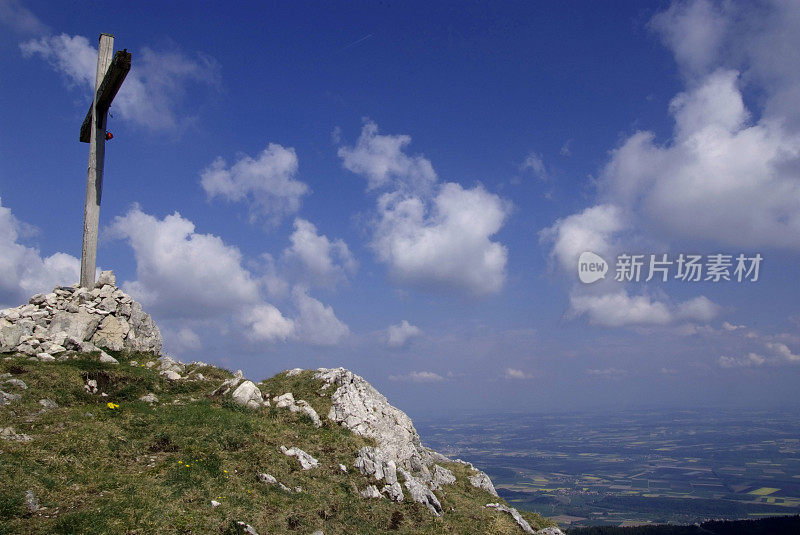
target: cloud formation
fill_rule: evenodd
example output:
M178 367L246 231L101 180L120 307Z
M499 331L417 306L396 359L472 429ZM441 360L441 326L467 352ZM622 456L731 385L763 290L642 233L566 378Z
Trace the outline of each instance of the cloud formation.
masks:
M761 353L751 352L744 356L740 357L734 357L723 355L718 358L717 363L721 368L746 368L766 366L780 366L800 364L800 354L795 354L786 344L779 342L765 342L764 347L765 351Z
M213 58L200 54L192 59L177 50L158 51L145 47L135 55L131 70L114 101L113 108L124 119L152 130L167 130L177 128L184 120L182 98L189 88L200 84L216 86L220 83L219 65ZM21 43L20 48L24 57L39 56L65 77L68 84L87 92L87 109L94 90L97 64L97 49L86 37L77 35L72 36L63 33L58 35L50 35Z
M409 323L407 320L402 320L400 324L389 326L387 330L387 344L391 347L403 347L411 338L419 336L422 334L422 330L418 327Z
M354 173L367 177L369 190L386 187L398 190L417 192L429 190L437 180L436 174L429 160L420 155L414 156L407 156L402 150L412 141L409 135L386 135L378 134L378 126L373 122L367 122L362 129L361 134L354 147L339 147L338 154L345 168Z
M330 240L327 236L319 234L315 225L304 219L296 218L294 222L294 230L290 237L291 245L284 250L282 257L287 273L307 285L313 285L325 287L332 287L345 280L357 270L357 263L345 242L341 239Z
M445 381L444 377L436 373L428 371L413 371L409 373L401 375L390 375L389 379L393 381L406 381L418 383L431 383Z
M653 17L649 26L672 52L684 78L685 88L670 101L669 112L675 124L666 142L659 142L655 133L644 129L625 138L611 153L597 180L597 197L594 204L577 213L560 219L539 234L543 242L552 244L549 257L565 272L573 274L579 253L590 250L610 259L618 250L690 243L747 250L766 248L800 251L800 119L796 106L785 104L790 96L800 97L800 38L790 29L800 18L800 7L796 3L774 2L758 6L697 0L673 2L669 8ZM672 306L644 295L630 296L626 290L611 289L611 284L601 283L594 290L574 285L571 291L572 316L587 315L593 323L609 326L636 324L665 324L677 321L707 322L719 313L719 307L704 298ZM747 109L743 94L745 85L764 95L762 110ZM788 54L776 61L775 50Z
M146 307L172 318L196 318L209 317L239 309L243 305L256 305L259 300L259 283L242 265L242 256L238 248L225 244L218 236L196 233L194 224L177 212L160 219L143 212L138 206L134 206L123 216L116 217L108 228L112 237L126 240L132 247L137 262L136 281L126 281L122 286Z
M534 377L533 374L526 373L522 370L513 368L506 368L503 375L504 379L521 380L530 379Z
M391 279L399 284L432 289L445 289L477 295L499 292L505 280L508 251L506 247L491 238L501 229L511 210L510 203L478 186L467 189L456 183L439 183L430 161L420 156L409 157L402 150L410 141L410 136L390 136L377 134L377 125L370 122L363 127L360 138L354 147L341 147L339 153L345 168L368 178L369 189L384 188L390 190L377 197L377 221L373 236L372 246L379 260L387 264Z
M124 282L122 286L148 309L167 320L215 323L219 332L234 328L238 332L243 331L248 340L260 342L276 342L295 341L312 345L334 345L349 335L349 327L337 318L332 308L309 295L307 289L297 286L292 290L291 303L297 314L293 317L287 316L274 305L262 299L261 292L264 281L244 267L244 259L237 247L224 243L218 236L197 233L193 223L176 212L161 219L145 213L136 205L125 214L114 219L108 230L112 237L126 240L132 247L137 265L136 280ZM179 345L192 345L196 340L191 336L176 330Z
M26 302L34 293L49 292L57 285L70 285L78 282L80 271L80 260L70 255L58 252L43 258L38 249L24 245L19 242L25 232L29 232L33 229L16 219L9 208L3 206L0 198L0 308L16 306L21 302Z
M263 216L271 223L276 225L285 216L296 212L300 207L302 197L310 192L308 185L295 179L298 169L298 159L293 148L286 148L278 144L271 143L255 158L243 154L230 168L220 156L211 165L201 172L201 185L210 199L218 196L233 202L247 200L249 205L251 222Z
M337 318L331 306L326 306L318 300L308 295L306 290L296 286L293 291L293 299L299 314L295 321L296 336L301 340L311 345L324 346L335 345L350 334L348 326Z

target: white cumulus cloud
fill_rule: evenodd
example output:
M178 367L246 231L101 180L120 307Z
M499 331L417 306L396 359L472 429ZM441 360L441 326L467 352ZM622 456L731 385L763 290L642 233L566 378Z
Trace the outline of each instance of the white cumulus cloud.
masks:
M718 365L723 368L752 367L758 367L763 365L767 361L764 357L758 354L751 352L747 356L739 358L731 357L722 355L718 359Z
M388 187L401 190L424 191L430 188L437 180L436 174L429 160L421 156L408 156L402 150L411 142L411 137L406 135L378 135L378 126L373 122L366 122L355 147L342 147L337 151L345 168L352 172L367 177L369 189Z
M114 101L113 106L122 118L153 130L172 129L180 125L183 120L182 99L188 88L203 84L215 86L220 83L219 66L213 58L200 54L193 58L187 57L179 51L158 51L145 47L139 52L134 54L131 70ZM51 35L27 41L19 45L25 57L39 56L65 77L70 85L80 87L87 92L86 108L88 109L94 89L97 64L97 47L91 44L85 36L73 35L63 34Z
M696 321L705 323L717 316L719 307L703 295L672 306L645 295L629 295L625 289L613 292L594 294L575 292L570 296L570 313L574 316L586 316L590 323L610 327L618 327L632 325L666 325L679 320Z
M391 279L399 284L428 288L446 289L478 295L497 292L501 289L506 277L507 247L491 239L501 229L511 210L510 203L478 186L467 189L456 183L439 183L430 161L421 156L409 156L402 151L410 141L410 136L378 135L376 124L369 122L364 127L355 147L340 147L339 154L346 169L368 177L369 189L382 188L388 189L377 200L377 222L373 235L372 246L379 260L387 264Z
M292 320L287 318L273 305L267 303L258 305L243 312L242 317L242 322L249 327L247 334L251 339L261 341L285 341L290 337L294 335L295 329L295 324Z
M411 338L419 336L422 334L422 330L418 327L409 323L407 320L402 320L400 324L389 326L387 330L387 344L391 347L400 347L406 344Z
M390 375L389 379L393 381L407 381L419 383L427 383L440 382L445 380L444 377L434 372L426 371L413 371L407 374L397 375Z
M556 221L553 225L541 231L539 235L542 242L553 244L550 255L552 259L556 260L565 271L572 272L577 268L578 259L581 253L588 251L609 259L615 234L619 232L625 228L624 218L621 210L615 205L598 205L586 209L581 212Z
M109 228L111 236L127 240L133 250L137 265L137 280L124 282L123 287L145 306L169 317L212 317L224 312L231 312L246 304L257 304L259 300L259 283L242 265L242 255L236 247L226 244L216 235L196 233L194 224L177 212L160 219L143 212L137 205L122 216L115 217Z
M502 199L479 186L472 189L465 189L457 183L447 183L442 185L436 197L429 203L418 197L403 197L396 194L385 194L378 200L381 218L375 231L373 245L379 259L387 264L393 279L401 283L427 287L445 287L478 295L499 292L505 280L508 252L505 246L491 239L501 228L509 214L509 206Z
M534 377L533 374L527 373L522 370L509 367L505 369L503 376L506 379L519 380L530 379Z
M308 186L295 178L298 170L298 159L293 148L287 148L271 142L256 158L243 154L230 168L220 156L211 165L201 172L201 184L209 198L221 197L231 201L249 200L251 214L251 222L264 215L271 223L276 224L286 215L292 214L300 208L301 200L310 190Z
M70 285L79 281L80 263L79 259L67 254L58 252L43 258L38 249L24 245L18 241L28 226L18 221L9 208L3 206L0 198L0 307L17 306L25 302L35 293L48 292L58 285Z
M332 287L337 283L345 280L357 270L357 264L346 243L341 239L330 240L327 236L319 234L315 225L308 221L297 217L294 222L294 230L290 237L291 245L284 250L282 259L286 267L287 274L291 274L306 284L327 287Z
M306 290L296 286L293 292L293 298L298 311L298 317L294 320L296 337L309 344L322 346L335 345L350 334L348 326L337 318L331 306L326 306L318 300L308 295Z

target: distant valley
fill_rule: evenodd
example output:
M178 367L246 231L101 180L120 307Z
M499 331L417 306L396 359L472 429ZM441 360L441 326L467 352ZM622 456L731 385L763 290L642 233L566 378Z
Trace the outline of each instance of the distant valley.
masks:
M713 518L740 519L800 513L800 426L795 411L684 411L487 415L416 422L425 444L447 455L468 458L491 476L499 493L517 508L535 511L555 519L563 527L608 525L627 526L655 523L694 523Z

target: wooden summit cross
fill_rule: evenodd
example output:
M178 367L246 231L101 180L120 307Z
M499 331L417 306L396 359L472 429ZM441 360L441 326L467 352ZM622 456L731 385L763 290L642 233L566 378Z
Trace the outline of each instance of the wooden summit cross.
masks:
M102 33L99 38L98 57L96 75L95 92L92 103L80 129L80 142L90 143L85 202L80 286L90 289L94 289L99 217L99 210L101 202L106 133L106 121L109 108L131 67L131 55L126 49L115 53L112 60L114 35Z

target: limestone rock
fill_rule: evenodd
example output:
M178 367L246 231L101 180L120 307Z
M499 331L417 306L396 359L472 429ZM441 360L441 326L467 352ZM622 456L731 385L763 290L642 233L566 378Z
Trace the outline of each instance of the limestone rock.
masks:
M10 378L12 379L7 379L3 381L3 384L9 386L20 388L20 389L25 390L27 389L27 386L25 382L19 379L15 378Z
M55 361L55 357L54 357L48 353L44 352L40 352L42 353L37 353L37 358L42 362L51 362Z
M398 465L414 472L427 472L426 465L430 464L430 452L421 445L419 436L410 419L406 414L391 405L385 397L361 377L343 368L326 369L321 367L314 377L338 387L331 397L332 406L327 417L357 434L374 439L382 451Z
M389 499L395 502L402 502L404 499L404 495L402 489L402 487L399 482L395 481L392 485L386 485L381 489L381 493L386 495Z
M311 419L314 426L318 428L322 426L321 420L319 416L313 407L308 403L304 400L298 400L293 408L289 408L294 412L300 411L305 414Z
M177 372L170 370L165 370L158 373L165 378L170 381L176 381L181 379L182 378Z
M391 485L397 482L397 477L396 473L397 469L395 462L389 458L378 448L366 446L360 449L353 466L358 469L363 475L372 476L379 481L384 479L387 485Z
M18 401L22 398L19 394L8 393L0 390L0 406L12 404L10 403Z
M553 526L549 526L537 531L536 530L536 535L565 535L558 527Z
M242 530L245 535L259 535L258 533L253 527L246 523L241 521L237 521L236 523Z
M258 476L259 481L260 481L267 484L272 484L274 485L278 483L276 478L270 474L263 473L259 473Z
M321 427L322 423L320 417L310 404L304 400L299 400L295 401L292 392L288 392L276 397L272 399L277 408L288 408L292 412L302 412L310 418L315 427Z
M240 384L232 394L232 399L238 404L253 408L258 408L266 405L261 392L253 382L246 380Z
M97 346L116 351L124 349L160 353L162 341L160 332L151 319L132 298L116 287L114 274L109 271L102 274L95 288L57 287L51 293L34 295L26 305L0 311L0 352L22 352L33 356L39 353L58 354L68 350L88 351Z
M392 488L397 479L396 472L403 475L405 489L412 500L425 504L433 514L441 515L441 505L433 491L455 482L455 477L451 471L435 463L454 462L443 455L422 446L419 436L410 419L406 414L389 404L385 397L361 377L343 368L319 368L314 377L325 382L320 391L335 387L330 397L332 405L327 417L357 434L374 439L377 444L376 448L363 448L359 451L354 465L362 474L386 481L383 492L394 500L400 495ZM470 482L496 496L496 492L488 476L468 464L473 471Z
M38 404L42 406L45 410L50 410L58 408L58 404L54 401L48 398L46 398L38 400Z
M9 322L10 314L0 321L0 352L12 352L16 346L20 344L20 339L24 336L32 335L36 323L29 320L23 320L19 319L19 314L15 313L17 320L13 323Z
M101 271L96 282L96 287L102 287L108 285L113 287L116 286L116 278L112 270L106 271Z
M499 496L498 495L488 475L483 472L476 470L475 475L470 476L469 481L472 486L485 490L495 496Z
M285 408L294 405L294 398L292 392L288 392L276 397L272 399L277 408Z
M16 433L12 427L5 427L0 429L0 440L16 441L23 442L28 442L34 439L28 435Z
M431 483L431 489L436 490L443 485L451 485L455 483L456 479L453 472L437 464L434 467L433 477Z
M85 382L84 389L87 393L93 394L97 394L99 391L97 381L94 379L89 379L87 378Z
M422 481L412 475L402 468L399 470L405 479L404 486L409 492L410 497L414 502L421 503L427 506L432 513L437 516L441 515L442 511L442 507L439 501L431 489Z
M360 491L360 495L365 498L381 498L383 497L381 493L375 485L368 485L364 490Z
M54 314L50 324L49 331L51 335L62 332L79 341L89 340L94 333L101 320L97 315L91 314L84 309L80 309L77 313L72 313L64 311L60 311Z
M159 359L158 369L161 371L173 371L180 374L185 372L185 366L181 363L176 361L168 356L164 356Z
M139 400L140 401L152 404L154 403L158 403L158 398L153 393L149 393L145 395L140 397Z
M303 470L309 470L318 466L318 460L313 457L304 451L296 447L288 448L281 446L280 451L286 455L296 457L300 463Z
M243 379L244 378L235 376L234 377L223 382L221 386L214 390L209 396L217 397L226 395L238 386Z
M109 315L104 317L96 331L91 338L91 342L99 347L116 351L121 351L124 347L125 333L119 320L114 315Z
M114 364L119 364L119 362L114 358L103 351L100 351L100 355L99 360L101 363Z
M536 534L536 532L520 514L516 509L499 503L490 503L485 506L487 508L493 508L511 515L515 521L525 533L532 534Z

